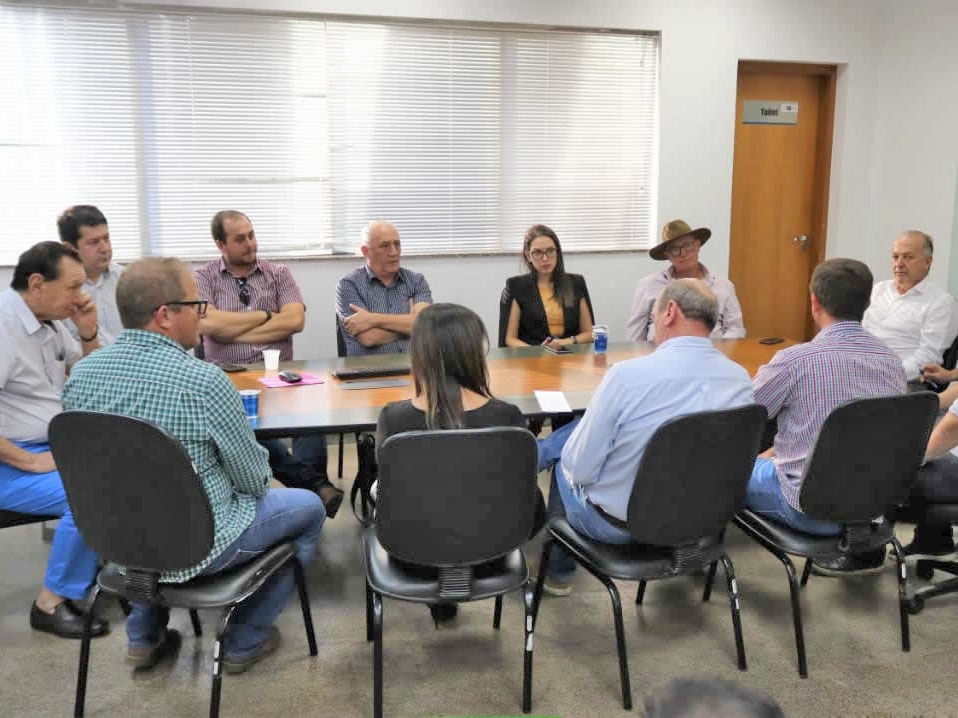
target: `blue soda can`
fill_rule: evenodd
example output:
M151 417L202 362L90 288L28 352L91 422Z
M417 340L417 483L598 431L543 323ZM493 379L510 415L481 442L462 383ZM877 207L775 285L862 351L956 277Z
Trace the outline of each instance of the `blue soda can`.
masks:
M253 390L242 390L239 392L241 396L244 408L248 417L254 418L258 416L258 407L260 390L251 389Z
M607 327L603 325L597 325L593 327L593 345L595 353L604 353L607 351L608 341L608 334Z

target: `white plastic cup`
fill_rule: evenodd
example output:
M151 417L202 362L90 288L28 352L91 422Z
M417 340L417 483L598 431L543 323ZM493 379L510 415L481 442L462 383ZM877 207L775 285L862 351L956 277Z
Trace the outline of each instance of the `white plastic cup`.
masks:
M270 349L262 351L266 371L278 371L279 367L280 354L280 350L276 349Z

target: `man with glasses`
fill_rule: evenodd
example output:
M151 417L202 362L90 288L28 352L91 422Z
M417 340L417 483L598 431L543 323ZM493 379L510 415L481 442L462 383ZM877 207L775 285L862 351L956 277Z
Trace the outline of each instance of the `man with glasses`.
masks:
M208 305L199 296L187 265L175 259L152 257L135 262L126 269L117 286L117 305L125 328L114 344L75 366L63 392L63 408L114 413L155 423L181 442L197 468L198 478L208 497L214 523L213 547L207 557L188 569L163 572L161 580L177 583L227 570L247 562L283 541L293 542L298 560L307 567L315 552L325 513L320 501L312 492L296 489L270 490L268 452L257 443L238 393L224 373L186 353L199 343L199 328ZM224 640L223 669L228 673L241 673L276 649L280 636L273 624L293 593L294 583L291 569L279 573L237 609ZM168 609L135 603L126 623L128 639L127 661L135 668L147 669L175 650L180 638L175 630L167 629Z
M652 322L652 309L656 299L664 288L677 279L696 279L704 281L716 295L719 305L718 319L711 333L711 339L730 339L741 338L746 335L740 304L736 296L734 286L729 280L712 274L707 267L699 262L699 250L711 236L710 228L700 228L693 230L684 220L673 220L663 227L661 241L648 253L653 260L669 260L671 266L664 271L649 275L640 280L635 292L627 326L627 337L633 341L654 341L654 326Z
M225 209L215 214L211 222L211 234L222 257L196 269L194 275L200 297L209 302L205 317L201 318L200 325L205 359L216 364L257 364L263 361L262 350L279 349L281 362L293 360L293 335L302 331L305 323L305 303L291 272L286 266L258 259L256 236L250 220L243 212ZM342 501L343 493L329 482L326 469L327 455L325 435L295 437L290 444L281 438L262 442L268 450L275 477L286 486L315 490L323 500L329 518L334 517Z

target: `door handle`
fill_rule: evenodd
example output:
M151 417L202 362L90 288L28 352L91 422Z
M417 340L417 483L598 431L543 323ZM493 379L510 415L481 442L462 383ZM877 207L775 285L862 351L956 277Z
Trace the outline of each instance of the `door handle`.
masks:
M807 246L809 239L807 235L802 235L793 237L793 241L801 248L803 249L807 248Z

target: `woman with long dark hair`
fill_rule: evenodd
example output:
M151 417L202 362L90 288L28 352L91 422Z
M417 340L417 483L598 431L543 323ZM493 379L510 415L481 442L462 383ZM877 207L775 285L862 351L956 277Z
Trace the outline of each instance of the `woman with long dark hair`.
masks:
M526 274L509 278L502 296L500 324L500 344L505 346L556 345L591 343L594 317L585 280L581 275L566 273L561 246L555 232L545 225L537 224L526 230L523 245L523 260L528 270ZM508 305L508 316L504 313Z
M415 395L412 399L389 403L380 413L377 428L377 446L381 446L388 437L399 432L502 426L526 427L526 423L519 409L514 405L494 398L490 390L485 356L488 345L488 336L480 317L470 309L458 305L441 303L430 305L418 314L414 323L409 347ZM430 608L436 621L448 619L456 615L456 604L440 604ZM540 492L534 531L538 531L545 522L545 506Z

